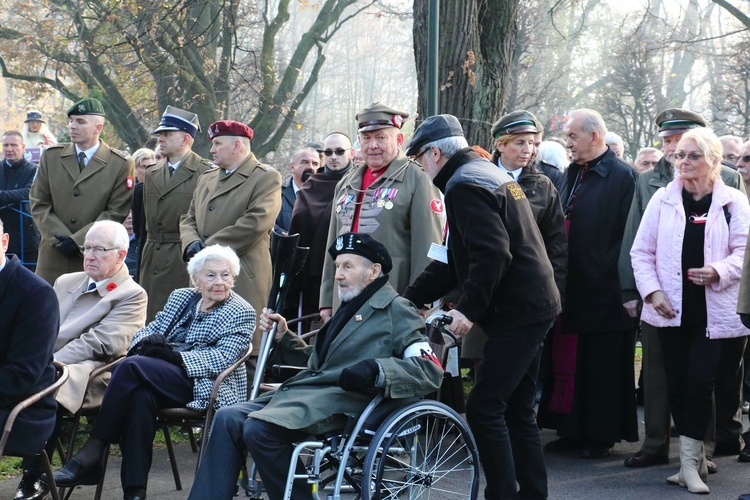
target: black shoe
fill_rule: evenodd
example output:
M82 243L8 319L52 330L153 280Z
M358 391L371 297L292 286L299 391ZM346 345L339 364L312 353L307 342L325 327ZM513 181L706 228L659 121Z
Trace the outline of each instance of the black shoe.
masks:
M25 470L24 472L16 494L13 500L36 500L44 498L49 492L49 487L46 482L41 479L41 473Z
M669 464L669 457L665 455L660 455L652 454L640 451L624 461L624 465L628 467L632 467L636 468L647 467L654 465Z
M580 455L581 458L591 459L595 459L607 457L610 453L614 445L611 443L589 443L581 450Z
M750 462L750 444L747 444L744 448L739 454L738 457L738 461L747 463Z
M53 477L55 482L58 487L69 487L81 485L97 485L102 475L102 465L98 462L92 466L87 468L82 466L75 458L71 458L62 468L53 473Z
M124 500L145 500L146 498L145 493L143 496L139 495L130 496L128 495L124 496Z

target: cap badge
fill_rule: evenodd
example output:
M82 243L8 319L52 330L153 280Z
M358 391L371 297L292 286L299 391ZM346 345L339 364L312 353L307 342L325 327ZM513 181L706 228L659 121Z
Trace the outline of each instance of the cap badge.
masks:
M668 120L673 118L673 113L670 111L668 111L665 115L666 119L668 119Z
M84 113L86 110L86 106L83 104L79 104L78 106L78 110L80 113Z
M403 117L400 115L395 114L397 115L393 115L391 119L391 123L398 128L402 128L401 127L403 123Z
M343 238L342 236L338 236L336 240L336 244L335 249L336 247L336 251L341 251L343 248Z

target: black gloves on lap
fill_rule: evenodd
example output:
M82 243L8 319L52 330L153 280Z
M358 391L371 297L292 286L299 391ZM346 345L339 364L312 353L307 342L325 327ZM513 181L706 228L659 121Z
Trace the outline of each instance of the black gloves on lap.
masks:
M359 362L343 370L340 375L338 381L338 385L343 389L348 391L367 392L371 392L375 387L379 372L379 364L373 359L367 359Z
M194 255L201 251L205 246L202 241L196 240L188 245L185 249L183 257L183 260L186 262L190 261Z
M127 356L142 354L142 349L147 345L167 345L166 337L161 334L156 333L145 337L142 339L134 346L128 351Z
M170 346L163 344L159 345L151 344L146 344L140 349L139 355L161 359L179 367L184 367L182 355L172 350Z

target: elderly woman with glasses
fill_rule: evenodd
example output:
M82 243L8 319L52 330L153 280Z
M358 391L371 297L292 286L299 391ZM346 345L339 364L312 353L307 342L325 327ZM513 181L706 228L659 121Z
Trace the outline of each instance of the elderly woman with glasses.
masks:
M718 367L724 363L739 366L750 330L744 327L736 313L741 272L750 222L750 209L746 195L725 185L719 176L722 154L721 142L708 128L696 128L682 135L675 154L677 177L665 187L656 192L645 212L631 251L632 263L637 286L644 302L641 320L658 328L667 379L670 407L680 438L680 471L666 481L685 487L692 493L708 493L707 471L703 441L711 417L712 395Z
M78 453L53 475L57 485L63 487L97 483L102 473L101 460L107 444L119 443L123 458L121 476L125 499L144 499L152 456L152 443L156 430L156 416L159 409L184 406L205 411L215 378L248 351L255 326L256 316L252 306L231 290L240 269L239 259L230 248L213 244L199 252L188 262L188 271L195 288L176 289L170 296L162 312L150 323L134 335L127 358L116 367L104 397L99 414L89 438ZM243 365L223 381L218 393L216 408L246 401L246 373Z

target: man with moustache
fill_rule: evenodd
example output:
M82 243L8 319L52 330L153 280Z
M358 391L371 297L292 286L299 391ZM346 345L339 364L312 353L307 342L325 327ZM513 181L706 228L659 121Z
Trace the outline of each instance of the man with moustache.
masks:
M690 110L678 108L669 108L658 114L655 119L662 142L663 155L652 169L644 172L638 178L623 237L618 267L623 307L632 318L638 318L641 304L641 299L636 287L630 256L630 251L643 215L649 202L658 189L665 187L674 177L674 153L683 134L690 129L707 126L704 116ZM643 349L643 370L645 437L641 450L624 462L627 467L645 467L668 462L671 420L661 346L656 328L641 321L641 338ZM737 171L722 165L720 171L723 183L745 192L745 185ZM706 438L707 456L713 456L714 439L712 434ZM716 466L709 461L709 471L716 472Z
M5 222L5 230L10 236L8 251L20 258L25 266L33 270L33 266L39 246L39 235L35 227L31 216L22 202L28 200L30 189L38 168L24 157L25 147L21 132L7 130L2 137L2 144L4 159L0 168L0 216Z
M338 184L334 197L326 247L330 247L339 235L346 232L357 232L369 234L384 244L393 259L393 269L389 275L389 281L398 293L402 292L430 262L428 252L432 243L441 243L443 204L439 194L423 171L400 151L405 139L401 129L408 114L375 101L357 114L359 140L365 161L364 166L350 170ZM339 303L333 289L334 264L331 256L325 256L319 304L322 318L327 321Z
M272 266L270 254L270 233L280 209L281 201L280 190L282 177L275 169L258 161L251 150L253 130L244 124L236 121L223 120L213 123L208 129L208 136L212 143L211 152L214 164L219 168L209 170L199 178L188 212L181 217L180 231L183 253L183 258L186 262L204 247L216 244L228 246L236 252L240 260L241 271L235 282L234 291L251 304L257 312L266 307L272 284ZM253 352L256 357L260 347L261 335L253 335Z
M43 152L38 172L30 191L31 213L41 236L36 273L52 284L60 275L79 271L83 266L83 259L79 250L90 227L96 220L113 220L120 223L128 216L132 201L132 190L135 184L133 163L126 153L111 148L99 139L105 123L105 115L102 103L92 97L76 102L68 111L68 125L71 142L52 146Z
M351 168L354 151L349 136L340 132L332 132L323 141L325 163L323 171L314 174L306 181L298 192L289 228L289 234L300 234L299 246L310 248L305 265L301 273L295 278L291 291L300 295L302 307L286 317L295 317L299 313L306 315L318 312L322 274L334 194L337 184Z
M275 223L274 229L279 233L288 233L294 205L299 192L303 185L318 169L320 165L319 155L317 151L309 147L306 147L295 152L290 167L291 176L282 183L281 194L281 209Z
M190 280L183 261L179 226L181 217L188 211L199 177L212 167L212 163L191 150L195 136L201 130L197 114L168 105L154 133L165 159L156 166L147 170L143 184L143 208L145 224L144 234L138 236L146 242L140 254L139 282L149 295L146 323L153 320L157 312L162 310L171 292L175 289L190 286Z

